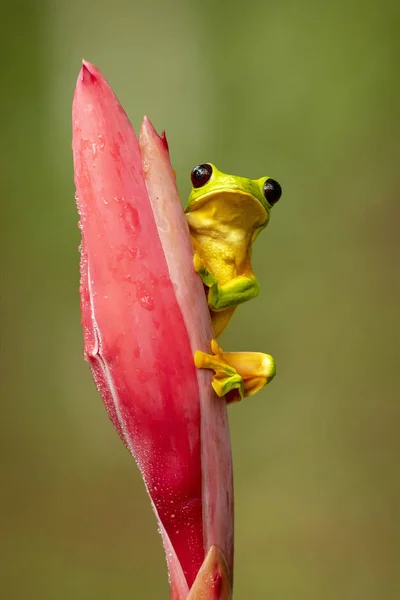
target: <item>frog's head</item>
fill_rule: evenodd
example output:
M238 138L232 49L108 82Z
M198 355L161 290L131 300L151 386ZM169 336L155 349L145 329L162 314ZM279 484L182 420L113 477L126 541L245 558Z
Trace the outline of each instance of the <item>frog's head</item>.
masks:
M214 207L218 203L230 204L232 212L241 218L245 213L258 222L258 226L262 229L267 225L272 207L280 199L282 190L278 182L269 177L264 177L254 180L222 173L212 163L205 163L194 167L191 173L192 188L185 212L192 212L211 203Z

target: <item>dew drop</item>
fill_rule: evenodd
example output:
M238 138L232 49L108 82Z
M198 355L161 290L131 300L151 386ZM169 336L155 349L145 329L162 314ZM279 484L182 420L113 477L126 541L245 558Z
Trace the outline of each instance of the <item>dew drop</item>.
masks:
M105 142L103 134L99 134L98 136L99 142L99 148L102 149L105 147Z
M147 296L139 296L138 300L139 300L140 305L145 309L150 311L154 309L154 299L149 295L145 295Z
M139 304L145 309L149 311L153 310L155 306L154 299L147 286L143 283L138 283L136 293Z

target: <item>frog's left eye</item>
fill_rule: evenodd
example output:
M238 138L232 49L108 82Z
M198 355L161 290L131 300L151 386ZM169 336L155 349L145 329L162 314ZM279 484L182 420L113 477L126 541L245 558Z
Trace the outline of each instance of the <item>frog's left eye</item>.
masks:
M191 175L191 181L194 188L198 188L203 186L210 180L212 173L212 168L210 164L206 163L205 164L201 164L193 168Z
M282 190L280 184L272 178L268 178L264 184L263 190L264 196L269 204L272 206L281 198Z

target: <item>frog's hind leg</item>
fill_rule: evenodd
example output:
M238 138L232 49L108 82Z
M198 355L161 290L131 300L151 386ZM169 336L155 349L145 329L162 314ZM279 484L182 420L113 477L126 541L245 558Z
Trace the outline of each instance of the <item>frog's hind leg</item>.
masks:
M212 354L207 354L198 350L195 354L195 364L197 368L204 368L214 370L215 373L212 379L212 386L219 397L227 396L227 402L239 401L245 397L253 395L267 384L275 376L276 370L274 360L270 355L254 352L223 352L215 340L212 340L211 345Z
M215 338L218 338L225 329L229 323L237 307L238 306L234 306L220 311L214 311L210 309L210 313L213 330Z

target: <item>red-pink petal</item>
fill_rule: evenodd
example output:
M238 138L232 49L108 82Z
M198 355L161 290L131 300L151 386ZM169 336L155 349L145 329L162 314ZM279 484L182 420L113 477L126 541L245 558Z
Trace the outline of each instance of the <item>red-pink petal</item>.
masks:
M82 231L82 313L86 352L96 381L113 421L125 443L136 459L159 517L190 586L204 558L201 486L199 389L188 335L169 275L143 177L138 141L129 121L107 83L97 69L85 63L77 82L73 110L73 142L76 188Z
M193 268L193 251L186 219L180 202L166 142L165 134L159 137L148 119L144 118L139 139L141 149L145 179L159 234L171 278L187 329L193 354L197 350L210 351L210 341L213 335L202 282ZM231 450L226 406L225 402L216 396L211 386L211 372L207 370L197 370L200 391L203 487L203 512L205 547L206 553L213 544L222 550L231 573L233 566L233 491Z
M75 177L82 232L81 265L81 302L86 356L113 423L139 465L159 522L169 568L172 599L184 600L209 549L213 544L221 550L228 563L228 573L232 572L233 550L233 503L231 454L225 402L213 394L209 371L194 369L193 354L196 349L208 350L212 332L202 284L193 269L191 244L187 226L177 192L165 135L159 137L147 119L143 122L140 144L127 117L107 82L94 66L84 62L76 87L73 109L73 142Z

